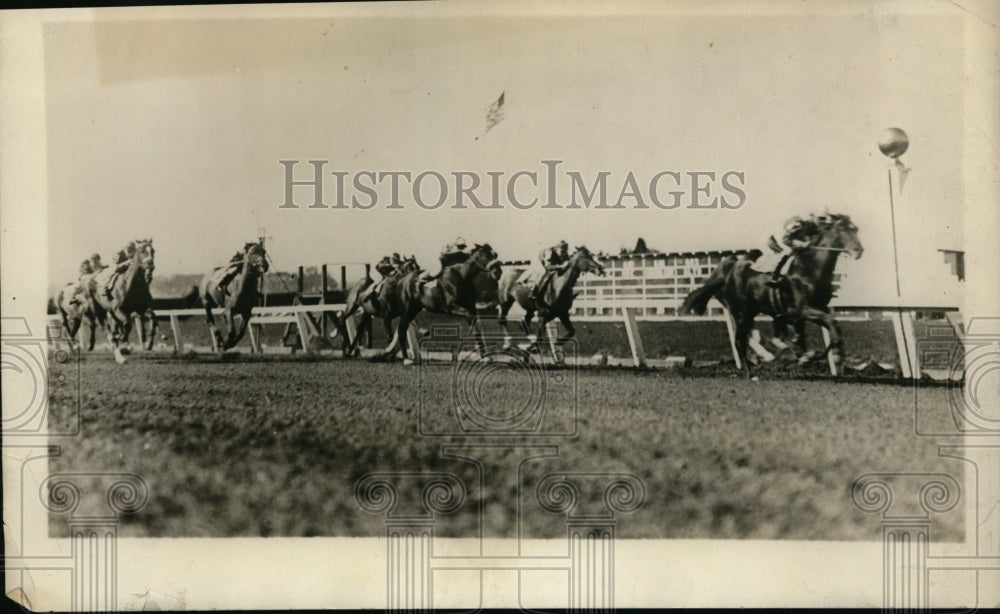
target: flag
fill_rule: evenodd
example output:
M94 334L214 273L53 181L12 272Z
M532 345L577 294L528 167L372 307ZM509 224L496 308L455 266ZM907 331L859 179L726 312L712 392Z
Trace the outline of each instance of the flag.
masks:
M486 119L486 130L488 131L503 119L503 109L505 96L505 92L502 92L498 99L489 107Z
M908 175L912 168L907 167L903 164L899 158L895 158L895 165L898 171L899 181L899 186L900 194L903 190L903 188Z

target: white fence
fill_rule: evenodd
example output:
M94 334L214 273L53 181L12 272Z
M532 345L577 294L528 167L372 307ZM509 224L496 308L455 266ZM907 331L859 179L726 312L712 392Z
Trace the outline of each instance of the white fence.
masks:
M957 336L961 335L956 307L839 306L842 312L863 312L864 316L845 313L837 317L837 321L862 321L870 319L869 312L880 312L884 318L892 322L901 372L904 378L920 379L921 375L918 350L913 325L917 311L945 312ZM261 353L260 326L271 324L295 324L302 348L306 353L314 353L315 339L322 339L319 328L309 315L328 312L340 312L345 308L345 304L319 304L266 307L254 307L253 320L248 329L248 341L252 352ZM731 347L738 369L742 365L736 349L734 335L734 324L727 311L721 316L642 315L639 308L623 307L620 315L603 315L573 316L573 322L611 322L624 324L633 363L637 367L647 367L648 363L639 329L638 322L689 322L726 321ZM174 352L183 351L184 344L179 323L180 316L205 316L204 308L157 310L157 318L168 318L173 336ZM418 347L416 333L411 326L409 340L412 347ZM555 323L551 323L547 336L551 342L556 338ZM345 323L351 336L357 334L352 318ZM757 353L766 352L757 342L751 344ZM59 316L54 315L50 318L56 326L61 323ZM829 344L829 334L823 329L824 343ZM831 357L830 365L832 374L837 372ZM225 311L217 308L213 313L221 316ZM770 321L769 317L759 316L757 321Z

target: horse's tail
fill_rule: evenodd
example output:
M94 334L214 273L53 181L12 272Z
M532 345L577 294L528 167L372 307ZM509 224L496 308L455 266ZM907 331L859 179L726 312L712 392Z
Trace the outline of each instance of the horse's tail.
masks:
M735 259L728 257L721 262L702 286L692 291L685 299L678 311L678 315L704 315L707 309L707 305L710 300L718 295L725 285L726 278L732 270L735 264Z

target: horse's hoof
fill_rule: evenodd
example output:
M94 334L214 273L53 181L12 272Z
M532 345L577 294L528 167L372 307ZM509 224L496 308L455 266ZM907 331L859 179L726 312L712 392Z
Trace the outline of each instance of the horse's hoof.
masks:
M754 376L750 378L751 383L752 382L759 382L759 378L758 376Z
M410 359L411 358L407 358L403 360L403 365L408 366L414 365L415 364L414 360Z

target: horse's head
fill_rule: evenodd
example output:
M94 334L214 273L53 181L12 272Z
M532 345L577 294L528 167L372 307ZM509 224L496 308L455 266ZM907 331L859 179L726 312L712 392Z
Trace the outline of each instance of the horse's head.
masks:
M859 259L865 250L858 236L858 228L847 215L825 213L816 217L815 221L821 234L820 243L836 249L842 249L848 253L855 259Z
M138 239L130 243L126 251L131 253L132 256L143 270L147 284L151 283L155 266L155 251L153 247L151 238L145 239Z
M575 251L570 260L572 268L582 273L595 272L599 275L604 276L605 272L604 267L599 263L585 246L578 246Z
M262 242L247 242L244 247L244 263L248 270L255 270L260 273L267 272L269 266L267 261L266 252L263 246Z

